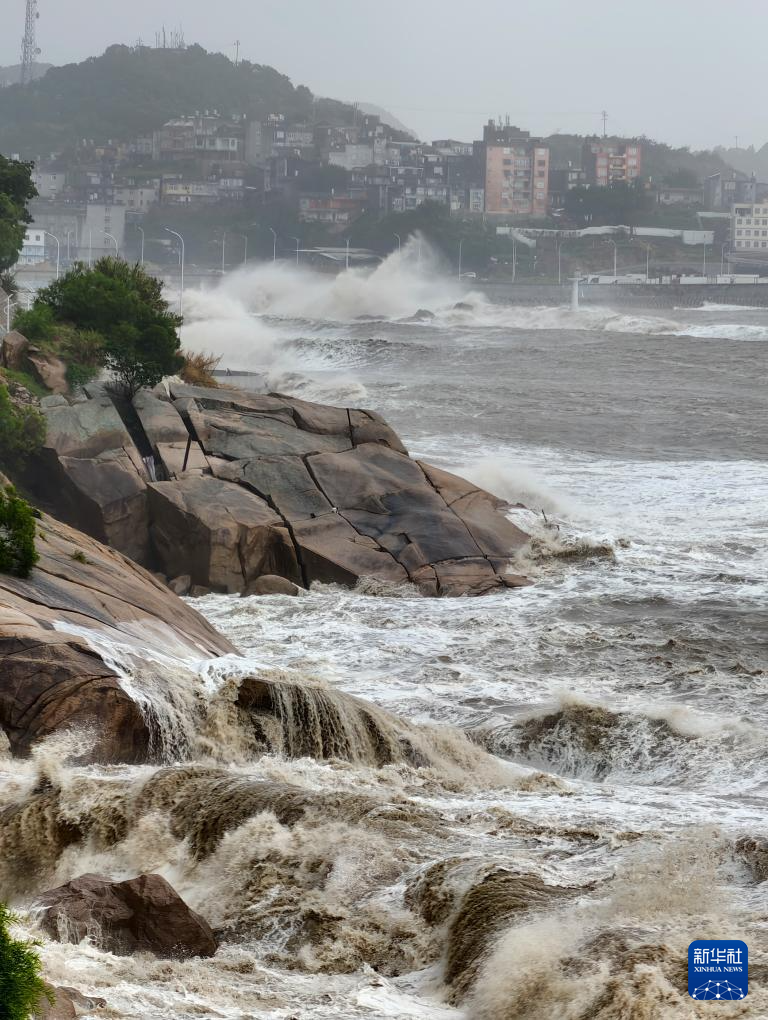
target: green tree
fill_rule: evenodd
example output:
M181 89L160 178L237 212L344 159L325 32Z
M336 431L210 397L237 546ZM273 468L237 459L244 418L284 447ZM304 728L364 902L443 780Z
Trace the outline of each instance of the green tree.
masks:
M34 308L44 306L50 310L55 321L72 327L87 339L94 350L99 346L98 337L102 339L104 363L114 372L118 386L130 399L140 387L155 385L165 375L177 373L183 364L177 330L181 323L180 318L171 312L162 294L162 284L141 268L114 257L101 258L91 270L80 264L39 294Z
M31 180L33 164L8 159L0 154L0 272L6 271L16 263L23 244L27 224L32 221L28 209L28 204L38 193Z
M44 417L34 408L23 405L16 405L11 400L6 386L0 384L0 466L11 472L21 467L28 458L39 452L45 439L46 429Z
M43 999L53 1002L52 994L41 975L41 963L34 942L15 940L8 929L17 919L4 904L0 904L0 1020L28 1020L30 1014L42 1004Z
M4 492L0 492L0 572L26 578L39 559L35 546L36 526L36 512L27 502L18 495L12 486L8 486ZM0 969L2 965L2 905L0 905ZM2 975L0 970L0 987L2 984ZM0 1010L3 1001L0 997Z

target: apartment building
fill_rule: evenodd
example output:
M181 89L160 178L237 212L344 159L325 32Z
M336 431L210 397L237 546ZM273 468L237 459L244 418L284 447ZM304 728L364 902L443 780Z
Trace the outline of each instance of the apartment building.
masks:
M602 186L607 186L619 182L631 182L640 177L642 169L642 147L636 143L615 143L603 139L587 141L583 148L582 168L586 171L587 183Z
M759 249L762 255L768 255L768 201L760 204L739 204L733 206L731 224L731 241L733 250L750 250L755 252Z
M476 150L480 150L485 170L485 213L541 217L546 216L548 203L550 151L547 145L540 139L531 138L530 133L508 124L498 126L492 120L484 127L483 143L476 143Z

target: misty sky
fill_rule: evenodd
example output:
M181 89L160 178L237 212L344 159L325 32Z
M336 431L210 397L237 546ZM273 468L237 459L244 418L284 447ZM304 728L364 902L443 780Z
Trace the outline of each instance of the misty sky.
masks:
M111 42L153 42L156 28L183 26L187 41L234 55L234 41L240 38L242 55L255 62L270 64L321 95L385 106L423 138L452 137L472 141L486 118L508 113L514 122L539 134L560 130L584 133L601 131L600 110L609 110L609 132L628 135L643 134L674 144L701 148L720 144L761 145L768 140L765 79L768 48L768 4L763 0L734 0L726 5L690 0L581 0L426 0L386 0L385 4L353 0L234 0L222 4L203 0L129 0L39 0L38 41L43 61L59 64L98 54ZM3 0L4 30L0 43L0 64L18 63L25 0Z

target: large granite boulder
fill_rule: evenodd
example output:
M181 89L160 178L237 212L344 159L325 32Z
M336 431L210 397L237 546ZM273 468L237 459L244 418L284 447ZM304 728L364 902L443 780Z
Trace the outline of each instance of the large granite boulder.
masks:
M118 882L93 874L86 874L44 894L39 899L41 927L54 939L78 943L88 936L103 950L118 955L130 955L136 952L149 952L161 958L176 959L213 956L217 948L216 938L207 922L199 915L191 910L165 879L155 874L142 875L130 880Z
M71 404L45 401L42 407L47 426L47 437L34 482L36 490L58 516L141 563L149 563L149 525L146 509L147 467L107 392L97 391L95 398Z
M29 346L28 340L19 331L13 330L4 335L0 348L0 365L4 368L17 371L25 369L26 357Z
M162 571L171 578L185 573L191 576L193 585L203 585L219 591L241 592L262 574L277 574L300 583L302 579L295 548L284 520L261 498L243 487L230 484L210 476L155 483L149 487L149 505L153 546Z
M169 577L190 576L193 591L246 592L264 574L276 574L308 588L314 581L352 584L367 576L394 583L413 582L430 595L478 594L526 583L511 572L513 555L529 538L506 518L504 502L453 475L411 459L395 432L374 412L320 405L281 394L195 387L170 380L162 387L136 395L132 408L117 409L103 389L90 388L86 404L45 407L49 428L47 452L57 484L55 509L96 536Z
M37 742L62 729L79 728L90 734L83 744L84 758L101 762L141 761L164 756L156 738L150 702L127 683L102 649L122 645L147 658L141 670L148 690L162 681L164 670L160 656L175 655L180 659L214 657L236 651L211 626L152 575L121 554L43 514L38 526L37 548L40 560L27 580L0 573L0 725L14 754L26 755Z

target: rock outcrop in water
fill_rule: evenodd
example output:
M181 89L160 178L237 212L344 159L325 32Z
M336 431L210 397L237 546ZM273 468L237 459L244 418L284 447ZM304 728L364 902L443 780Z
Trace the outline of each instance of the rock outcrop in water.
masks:
M215 954L217 947L215 936L207 922L188 907L166 880L157 874L142 875L130 880L118 882L93 874L86 874L40 896L39 905L42 909L40 924L48 935L59 940L77 943L88 937L103 950L118 955L130 955L136 952L150 952L161 958L209 957Z
M121 554L43 514L38 526L37 550L41 559L28 580L0 573L0 724L14 754L26 754L38 741L62 729L81 726L93 734L92 758L102 761L138 761L147 758L153 738L151 721L114 669L87 639L103 637L137 647L151 659L152 650L203 658L234 652L233 647L199 616L146 571Z
M520 586L526 580L511 574L512 556L529 538L503 516L504 502L464 480L410 458L394 431L374 412L321 405L277 394L247 393L229 389L204 389L170 382L168 391L141 392L130 406L116 406L102 387L88 387L89 399L71 404L56 396L43 402L49 430L41 486L55 513L137 560L172 578L189 574L193 590L246 593L263 575L277 575L306 588L314 581L354 584L363 576L393 583L412 582L431 595L482 594L498 588Z

